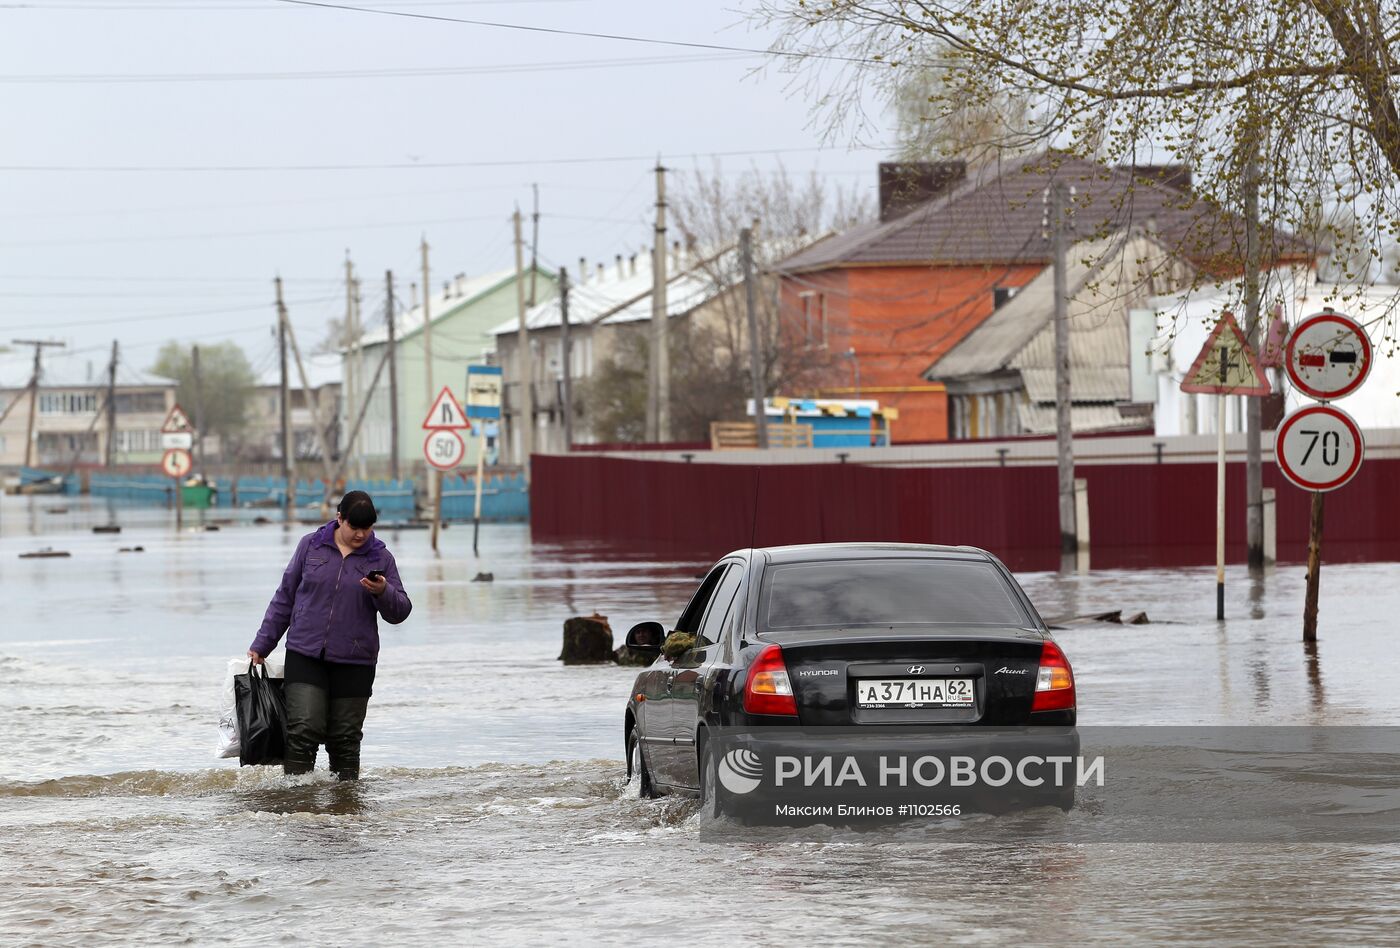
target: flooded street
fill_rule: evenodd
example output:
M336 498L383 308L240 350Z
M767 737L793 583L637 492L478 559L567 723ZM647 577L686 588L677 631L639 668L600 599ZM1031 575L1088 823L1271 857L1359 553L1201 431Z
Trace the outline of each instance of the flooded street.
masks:
M0 499L0 577L7 592L0 644L0 941L18 944L87 944L98 940L382 944L440 939L473 943L635 942L659 937L694 944L769 943L1124 943L1222 940L1238 944L1400 942L1400 847L1283 843L1032 843L977 838L956 820L897 828L707 831L691 802L638 800L622 786L622 710L634 669L562 666L557 660L563 618L597 611L609 616L617 642L635 621L676 618L713 553L684 561L532 544L525 525L483 527L481 560L471 557L469 526L446 531L441 560L430 555L427 531L383 531L415 608L406 624L380 627L384 645L364 737L365 780L337 786L324 770L302 781L214 757L219 693L227 660L244 653L302 528L252 524L252 512L214 532L174 532L167 512L72 498ZM1081 725L1400 725L1400 678L1391 641L1400 603L1400 565L1327 565L1323 571L1319 649L1309 655L1300 644L1303 568L1288 565L1252 581L1241 567L1227 573L1228 622L1215 623L1212 569L1019 576L1043 616L1146 611L1150 625L1080 625L1056 634L1076 669ZM51 545L71 558L19 560L18 554ZM111 518L124 526L119 536L90 533ZM471 582L479 569L494 573L494 583Z

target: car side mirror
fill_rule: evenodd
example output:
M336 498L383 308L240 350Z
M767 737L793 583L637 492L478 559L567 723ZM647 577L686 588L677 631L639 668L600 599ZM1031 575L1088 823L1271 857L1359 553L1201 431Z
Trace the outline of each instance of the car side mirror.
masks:
M666 638L666 631L660 622L650 621L634 625L628 632L625 639L626 647L636 652L655 655L660 654L662 645Z

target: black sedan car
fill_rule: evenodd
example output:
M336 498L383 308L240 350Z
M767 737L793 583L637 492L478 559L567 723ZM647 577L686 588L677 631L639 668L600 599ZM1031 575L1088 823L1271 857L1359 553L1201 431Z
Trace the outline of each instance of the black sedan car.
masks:
M860 737L967 733L1026 732L1028 725L1058 725L1057 731L1073 731L1077 709L1071 666L1011 573L992 555L976 548L902 544L850 543L747 549L728 554L711 568L670 632L657 622L643 622L628 632L629 647L659 653L656 661L637 676L625 712L624 733L629 775L643 796L671 793L696 794L712 809L725 793L716 780L717 735L778 734L818 734L817 744Z

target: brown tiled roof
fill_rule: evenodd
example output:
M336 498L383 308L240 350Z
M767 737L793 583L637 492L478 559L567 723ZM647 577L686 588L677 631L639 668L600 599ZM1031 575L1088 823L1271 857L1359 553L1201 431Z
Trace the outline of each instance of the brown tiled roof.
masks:
M895 219L860 226L811 246L782 262L780 271L803 272L842 266L909 264L1049 264L1048 242L1043 238L1044 192L1053 181L1074 187L1070 224L1073 240L1096 239L1134 224L1142 228L1151 222L1160 240L1210 273L1238 270L1244 255L1244 218L1215 208L1206 200L1126 170L1050 152L985 166L948 192ZM1315 252L1302 240L1278 231L1273 242L1277 253L1285 260L1311 260Z

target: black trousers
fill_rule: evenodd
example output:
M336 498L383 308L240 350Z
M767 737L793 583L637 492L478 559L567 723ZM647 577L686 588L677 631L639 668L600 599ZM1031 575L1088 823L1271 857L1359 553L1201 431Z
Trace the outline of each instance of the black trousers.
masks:
M287 725L283 771L288 774L304 774L314 769L319 746L326 745L331 770L342 780L358 779L363 726L375 674L375 666L336 663L287 650L284 689Z

